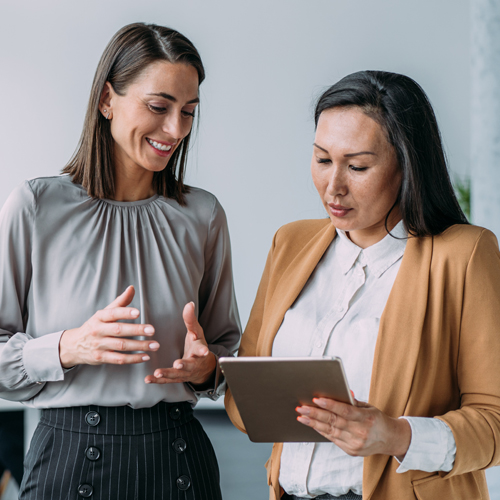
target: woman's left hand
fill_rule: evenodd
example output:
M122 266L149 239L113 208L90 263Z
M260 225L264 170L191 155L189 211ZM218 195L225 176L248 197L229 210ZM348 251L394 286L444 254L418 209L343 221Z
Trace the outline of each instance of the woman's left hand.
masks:
M153 375L148 375L145 379L145 383L155 383L159 384L172 383L180 383L189 382L196 385L200 385L205 383L210 379L214 372L216 367L216 357L209 349L205 339L203 330L195 315L195 306L193 301L185 305L183 312L183 317L187 330L185 341L184 353L182 359L175 360L171 368L166 368L156 369Z
M324 398L316 398L312 400L319 408L311 406L302 406L295 409L301 415L296 419L305 425L309 426L334 443L351 456L368 456L376 454L383 454L395 456L402 461L409 447L411 439L411 428L407 420L390 417L371 405L355 400L355 406Z

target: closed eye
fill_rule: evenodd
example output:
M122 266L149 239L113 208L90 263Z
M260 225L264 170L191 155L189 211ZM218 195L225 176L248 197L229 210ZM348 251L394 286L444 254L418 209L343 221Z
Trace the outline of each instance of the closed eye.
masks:
M195 116L195 112L194 111L192 112L187 111L183 110L184 111L181 111L184 116L194 117Z
M162 113L166 111L166 108L164 107L160 107L154 106L150 104L148 106L150 110L154 112L155 113Z
M352 171L357 172L359 172L367 170L368 167L358 167L353 165L349 165L349 167Z
M318 158L316 159L318 164L324 164L331 163L331 160L328 158Z

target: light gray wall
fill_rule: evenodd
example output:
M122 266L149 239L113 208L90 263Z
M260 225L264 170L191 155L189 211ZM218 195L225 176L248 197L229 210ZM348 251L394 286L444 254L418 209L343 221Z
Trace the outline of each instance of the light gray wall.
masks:
M491 229L500 239L500 176L499 172L500 156L500 2L496 0L471 0L471 26L472 34L471 45L472 73L471 84L472 88L471 125L471 174L473 178L471 200L474 223Z
M247 319L271 240L278 227L292 220L325 216L308 175L314 124L311 118L314 97L345 74L362 69L381 69L405 73L416 79L427 91L435 107L452 168L462 174L469 168L469 8L467 0L421 0L414 2L395 0L255 0L248 2L233 0L142 0L88 0L84 1L52 0L1 0L0 7L0 206L16 184L29 177L57 174L73 152L79 137L91 81L102 50L114 32L128 22L143 21L173 26L189 37L199 49L207 69L207 79L201 88L201 126L191 160L189 181L216 194L227 211L232 239L236 288L243 322Z

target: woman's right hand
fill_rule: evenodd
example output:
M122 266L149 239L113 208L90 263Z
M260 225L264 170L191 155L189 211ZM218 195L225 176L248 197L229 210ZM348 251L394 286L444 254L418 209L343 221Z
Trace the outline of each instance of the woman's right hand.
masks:
M134 364L147 361L151 358L145 352L130 354L124 352L137 351L155 351L160 347L157 341L128 339L125 337L138 336L153 336L155 331L153 326L144 324L119 323L118 320L125 320L136 319L140 313L136 308L127 307L131 302L135 294L134 286L129 286L126 290L104 309L97 312L79 328L65 330L60 338L59 351L62 368L69 368L81 364L95 365L106 364Z

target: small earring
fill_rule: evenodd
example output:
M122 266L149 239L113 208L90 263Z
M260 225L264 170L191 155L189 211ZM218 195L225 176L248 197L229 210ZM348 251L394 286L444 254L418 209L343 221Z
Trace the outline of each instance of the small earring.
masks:
M107 113L105 117L108 121L109 120L109 116L110 112L108 111L106 110L108 109L103 109L103 113Z

